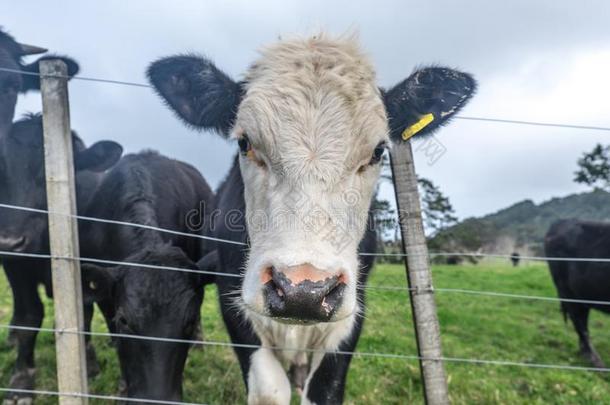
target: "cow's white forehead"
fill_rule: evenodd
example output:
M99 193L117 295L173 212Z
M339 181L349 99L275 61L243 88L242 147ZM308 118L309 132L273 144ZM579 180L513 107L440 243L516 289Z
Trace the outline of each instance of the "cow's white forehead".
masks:
M369 158L373 147L387 136L387 123L384 107L376 83L374 69L354 38L331 38L323 34L311 38L286 40L263 49L260 57L251 67L246 75L246 94L238 112L236 131L247 131L252 142L285 172L301 178L311 176L317 179L340 179L345 172L356 168Z

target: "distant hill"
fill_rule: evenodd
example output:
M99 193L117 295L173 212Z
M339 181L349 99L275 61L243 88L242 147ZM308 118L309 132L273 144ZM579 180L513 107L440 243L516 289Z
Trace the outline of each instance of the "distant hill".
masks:
M478 218L469 218L439 233L429 241L429 247L431 251L445 251L498 253L507 254L517 251L523 254L541 254L543 250L543 238L549 227L556 220L566 218L574 218L598 221L610 221L610 193L600 190L590 192L575 194L560 198L555 198L537 205L530 200L525 200L492 214Z

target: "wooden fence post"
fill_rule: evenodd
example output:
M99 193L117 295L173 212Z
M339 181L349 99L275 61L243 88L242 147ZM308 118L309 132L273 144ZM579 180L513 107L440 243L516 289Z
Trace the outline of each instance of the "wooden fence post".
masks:
M440 332L440 328L434 296L432 280L429 264L428 250L424 233L417 179L410 141L395 143L390 151L392 172L402 237L403 251L406 255L405 262L419 356L426 403L430 405L442 405L449 404L447 381L443 363L440 359L442 355Z
M84 335L75 333L62 333L62 331L73 332L83 331L84 326L80 264L77 260L71 259L79 256L79 247L77 221L74 217L76 210L74 167L67 84L67 68L64 62L59 60L45 60L40 62L41 89L43 108L44 147L48 209L50 246L52 256L62 257L52 259L52 277L55 313L57 372L58 388L60 392L87 394L88 390L87 383L85 345ZM60 396L60 405L83 405L88 403L86 397Z

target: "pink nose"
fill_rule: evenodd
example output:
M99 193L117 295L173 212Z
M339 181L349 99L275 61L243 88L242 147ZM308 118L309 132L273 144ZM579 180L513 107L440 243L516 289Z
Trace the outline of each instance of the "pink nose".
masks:
M310 264L303 264L280 269L271 266L263 271L262 280L267 307L272 317L301 322L328 322L341 304L345 290L347 281L344 273L331 273L319 269Z

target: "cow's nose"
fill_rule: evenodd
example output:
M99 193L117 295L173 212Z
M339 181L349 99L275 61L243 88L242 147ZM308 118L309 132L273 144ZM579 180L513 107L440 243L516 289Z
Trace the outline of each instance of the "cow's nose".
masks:
M15 252L22 252L26 245L26 236L16 237L5 237L0 235L0 250Z
M306 323L311 322L328 322L341 304L346 285L346 279L343 273L331 273L319 269L309 264L305 264L281 269L270 267L264 270L263 276L264 292L267 306L272 317L293 321Z

